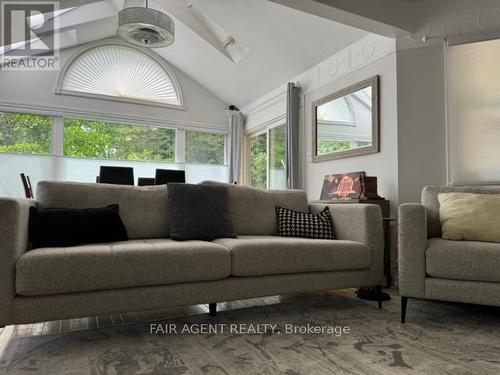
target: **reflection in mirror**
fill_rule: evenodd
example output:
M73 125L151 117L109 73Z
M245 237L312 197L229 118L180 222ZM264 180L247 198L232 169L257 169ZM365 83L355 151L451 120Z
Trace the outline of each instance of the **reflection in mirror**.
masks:
M315 125L314 140L315 152L314 161L328 160L357 155L378 152L378 132L377 115L378 111L377 104L377 77L365 81L320 100L313 104Z
M317 155L323 155L338 151L342 151L360 147L370 146L372 142L371 93L371 87L367 87L354 93L322 105L317 108L318 134L318 142Z

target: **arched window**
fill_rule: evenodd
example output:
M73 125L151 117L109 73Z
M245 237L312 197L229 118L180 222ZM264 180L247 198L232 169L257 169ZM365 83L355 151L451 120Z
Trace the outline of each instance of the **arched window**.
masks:
M175 78L165 62L151 52L146 52L127 45L115 44L105 44L91 47L77 54L67 62L59 78L56 93L61 94L95 97L103 99L133 102L147 104L171 106L179 108L183 106L180 90Z

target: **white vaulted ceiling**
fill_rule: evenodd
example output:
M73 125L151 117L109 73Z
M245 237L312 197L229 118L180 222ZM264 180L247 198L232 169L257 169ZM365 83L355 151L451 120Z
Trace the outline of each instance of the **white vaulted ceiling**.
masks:
M365 32L264 0L198 0L194 2L199 9L250 50L249 54L236 64L231 62L208 44L181 29L182 25L178 27L178 35L176 43L169 48L162 49L159 53L169 61L216 94L227 103L235 104L242 107L280 85L287 80L308 69L366 35Z
M197 81L225 102L242 107L295 76L315 65L366 35L364 31L265 0L190 0L194 7L189 9L187 0L149 0L149 6L169 14L174 19L176 29L175 42L172 46L152 50ZM60 0L60 9L75 8L59 16L62 48L68 48L116 35L118 11L123 8L124 0L81 1L77 0ZM228 34L236 40L237 52L225 51L221 46L221 38ZM128 0L136 4L144 3L133 0Z

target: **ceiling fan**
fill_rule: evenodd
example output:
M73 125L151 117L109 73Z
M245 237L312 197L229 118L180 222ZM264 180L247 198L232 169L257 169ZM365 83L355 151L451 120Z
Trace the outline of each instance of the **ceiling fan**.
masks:
M132 5L132 1L125 1L122 9L119 13L119 21L118 34L125 40L136 45L150 48L167 47L175 42L175 24L174 19L159 9L164 9L170 14L195 32L227 58L236 63L245 57L250 51L232 35L207 16L190 0L151 1L156 8L149 7L149 0L144 0L141 6Z
M174 21L168 15L157 10L148 7L148 0L145 0L145 7L124 7L118 14L118 34L124 40L133 44L151 48L166 47L174 43L174 36L175 30Z

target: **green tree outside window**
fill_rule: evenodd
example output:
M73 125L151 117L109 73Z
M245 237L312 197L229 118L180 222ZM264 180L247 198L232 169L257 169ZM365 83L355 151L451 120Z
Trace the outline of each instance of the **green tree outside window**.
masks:
M285 124L271 128L265 133L249 137L250 155L250 184L255 187L261 188L282 189L286 189L286 149L287 139Z
M186 131L186 162L191 163L203 164L222 165L224 164L225 143L225 135L192 131Z
M64 126L64 155L73 157L86 158L99 158L140 161L175 162L175 130L162 128L112 123L75 119L65 119Z
M250 184L255 187L266 189L267 187L267 133L264 133L257 136L250 137Z
M52 146L52 130L51 132L52 121L51 117L45 116L17 113L0 112L0 153L16 153L39 154L50 154Z
M270 181L269 186L272 189L287 189L286 176L286 140L287 138L285 125L280 125L269 130L270 143L269 146Z

